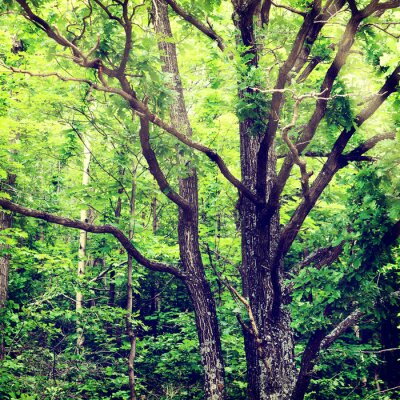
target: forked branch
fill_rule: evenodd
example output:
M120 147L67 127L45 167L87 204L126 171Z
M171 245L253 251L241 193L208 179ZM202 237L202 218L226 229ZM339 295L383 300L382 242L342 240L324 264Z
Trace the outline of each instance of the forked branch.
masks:
M400 66L398 66L388 78L379 92L366 108L361 111L356 118L352 128L343 130L336 141L329 156L310 189L310 195L308 199L303 199L292 216L291 219L284 229L281 238L279 247L280 251L280 256L284 256L287 252L295 239L305 219L314 206L317 201L336 173L341 167L341 159L343 152L349 141L356 131L357 127L362 125L366 120L372 116L375 112L393 92L395 92L400 80ZM379 142L375 137L362 146L362 150L367 149Z
M303 130L296 144L296 146L300 154L305 150L314 137L320 123L326 114L327 106L327 102L331 94L334 82L345 64L349 55L354 42L357 31L362 21L376 12L396 7L400 0L383 3L372 2L364 9L360 11L354 11L347 25L344 33L338 45L338 50L332 63L327 71L319 92L323 92L326 99L318 99L316 103L314 111L309 121ZM274 201L280 196L289 177L294 161L290 153L284 161L278 176L273 192L278 192L270 199Z
M142 150L144 156L147 162L151 173L155 179L162 193L172 201L180 207L187 212L191 213L193 210L191 204L185 199L172 189L160 167L155 153L151 147L150 143L149 128L149 119L142 117L140 119L140 129L139 133Z

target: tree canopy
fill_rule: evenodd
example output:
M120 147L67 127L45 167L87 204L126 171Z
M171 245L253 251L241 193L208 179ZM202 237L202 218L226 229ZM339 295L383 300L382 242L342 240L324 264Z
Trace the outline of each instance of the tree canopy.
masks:
M400 118L400 0L230 0L3 0L0 9L0 399L205 399L209 400L392 399L400 398L399 321L400 148L399 144Z

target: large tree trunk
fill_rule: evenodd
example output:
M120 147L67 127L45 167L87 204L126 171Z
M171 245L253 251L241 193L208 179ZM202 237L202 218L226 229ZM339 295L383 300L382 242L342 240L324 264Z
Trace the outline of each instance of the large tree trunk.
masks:
M289 313L283 307L281 296L282 288L282 262L275 259L277 252L277 244L279 240L279 216L277 211L268 224L264 225L260 223L262 211L259 207L245 198L241 198L239 205L242 240L242 264L241 273L243 285L243 293L249 300L262 343L262 356L255 336L244 330L248 380L248 395L250 400L267 399L288 399L292 390L295 378L294 361L294 346ZM255 190L256 165L255 161L259 143L258 139L251 131L251 121L247 121L240 124L242 180L247 186ZM275 178L275 161L274 150L271 148L268 166L267 181L267 191L270 189Z
M7 254L0 254L0 308L4 307L7 299L8 291L8 280L9 268L10 256ZM0 211L0 231L10 228L12 225L12 216L10 212ZM8 174L5 187L1 189L7 192L10 186L12 186L15 182L16 176L12 174ZM0 250L2 252L8 250L1 245Z
M290 398L295 379L293 334L290 325L290 315L283 307L281 294L283 281L283 262L277 254L280 235L279 216L278 208L265 224L263 216L264 205L256 205L242 195L238 204L240 218L242 259L241 274L243 295L248 298L258 331L258 337L247 329L243 329L247 367L248 395L249 400L282 400ZM276 178L276 157L273 142L268 151L266 173L261 175L258 171L260 167L257 162L261 139L265 133L263 128L265 116L260 109L258 119L246 117L239 125L242 182L261 198L268 198ZM238 7L237 26L241 33L241 41L247 49L244 55L248 61L249 54L254 57L247 62L248 68L258 68L258 60L256 42L253 29L253 14L255 10ZM238 91L241 101L252 101L253 88ZM261 182L256 181L261 176L265 176Z
M224 380L224 368L214 299L204 272L204 267L202 262L198 239L198 191L196 169L192 166L187 167L191 169L188 177L179 181L180 195L189 201L195 212L189 213L180 208L179 215L178 234L179 238L180 254L183 268L187 274L185 281L194 307L202 363L204 368L205 388L205 398L212 400L223 399L225 395ZM191 135L191 129L184 101L183 91L178 67L175 44L171 42L172 33L168 16L168 9L166 3L162 0L153 0L153 13L156 32L160 37L159 46L163 63L163 70L172 76L172 87L177 94L170 111L171 122L173 126L189 136ZM163 42L162 38L170 38Z

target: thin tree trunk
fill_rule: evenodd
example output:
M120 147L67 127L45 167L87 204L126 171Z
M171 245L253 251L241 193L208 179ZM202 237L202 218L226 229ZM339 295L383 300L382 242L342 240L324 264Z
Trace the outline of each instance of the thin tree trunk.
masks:
M157 206L157 199L158 198L154 197L151 204L152 216L152 223L153 233L156 233L158 229L158 225Z
M159 280L156 274L151 274L151 278L155 278L153 282L150 289L151 307L150 314L154 314L160 311L161 304L159 290ZM151 206L152 222L152 226L153 234L156 234L158 227L157 202L157 199L155 195L152 201ZM149 323L151 327L152 336L157 337L157 328L158 322L157 318L153 318Z
M134 363L136 355L136 335L131 321L133 308L132 278L133 266L132 256L128 255L127 284L127 314L126 321L127 333L130 343L130 349L128 357L128 370L130 393L130 400L136 400L135 382ZM134 234L133 226L133 222L135 211L136 189L136 167L134 167L132 172L132 183L130 205L129 239L132 239Z
M9 266L10 258L9 254L0 255L0 309L4 307L7 299L8 291L8 284ZM12 216L10 212L0 211L0 231L10 228L12 225ZM6 187L1 189L6 192L9 192L9 187L15 184L16 176L12 174L7 174ZM2 252L7 251L8 246L0 246L0 251Z
M110 272L109 295L109 299L108 304L111 308L115 306L115 287L116 289L115 280L115 271L113 268ZM121 213L122 209L122 203L121 194L123 193L123 189L122 187L118 189L118 197L114 212L115 222L117 224L121 223L120 222ZM119 173L120 179L123 179L123 177L125 173L125 168L120 168ZM119 251L123 252L123 248Z
M204 272L198 240L198 192L196 171L194 166L189 166L190 170L188 177L180 180L179 184L181 196L193 206L194 212L190 214L180 209L179 214L178 230L180 253L183 268L187 274L185 281L194 309L202 363L204 368L205 378L204 386L205 390L205 398L211 400L225 399L224 374L224 367L214 299ZM160 36L159 47L163 64L163 71L169 73L172 78L171 86L176 93L176 97L170 109L170 116L172 125L191 137L191 129L184 101L183 90L178 67L175 44L171 42L172 33L168 16L168 8L164 0L153 0L153 14L156 33ZM163 38L170 39L163 42Z
M0 253L7 252L4 254L0 254L0 311L5 305L7 300L8 294L8 282L9 272L10 254L7 253L8 249L8 246L0 246ZM7 229L12 227L12 216L11 212L0 211L0 231ZM7 174L7 179L5 183L5 187L0 187L1 191L9 192L10 187L15 184L16 175L12 174ZM0 337L0 361L5 357L4 339L3 334ZM0 331L4 331L1 320L0 322Z
M86 259L87 231L80 230L79 246L78 255L78 272L77 270L78 280L81 281L85 275ZM82 139L83 143L83 166L82 185L86 187L89 183L89 172L91 156L90 143L87 137L83 135ZM78 348L83 346L84 340L84 336L83 331L78 318L77 335L77 344ZM82 293L79 289L76 294L76 310L78 313L81 312L83 305L83 297ZM81 210L80 219L83 222L88 222L88 212L87 208Z

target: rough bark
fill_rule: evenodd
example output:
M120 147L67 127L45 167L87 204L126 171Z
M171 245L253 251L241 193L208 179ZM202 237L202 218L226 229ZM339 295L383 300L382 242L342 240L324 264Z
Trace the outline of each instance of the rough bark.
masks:
M191 211L184 207L179 208L178 232L180 253L182 265L187 276L185 281L194 309L202 363L204 368L204 378L205 398L211 400L225 399L224 374L224 367L214 299L205 275L199 247L198 230L198 188L196 171L194 166L188 164L188 177L179 180L179 195L191 205ZM168 16L168 6L163 0L153 0L153 15L155 28L159 38L159 47L163 64L163 71L169 73L172 79L171 86L177 95L171 107L170 112L171 123L190 138L191 128L185 105L182 85L178 67L175 44L171 42L172 33ZM164 37L170 40L164 41Z
M293 340L289 314L279 306L275 310L274 295L282 290L282 262L275 262L276 249L279 239L279 213L277 209L267 225L260 223L263 209L263 205L255 204L242 195L238 203L242 241L242 262L241 271L243 295L248 298L258 331L261 342L261 348L256 336L247 330L243 330L247 366L248 398L252 400L266 399L267 400L288 398L292 389L294 377L294 365ZM241 166L242 180L245 186L256 192L258 196L267 196L276 178L276 158L273 144L267 149L268 159L264 182L258 181L259 155L263 132L254 132L254 126L256 121L252 119L245 119L239 126L240 140ZM249 63L249 67L257 67L257 53L253 29L252 16L253 8L242 8L237 4L236 11L237 25L241 33L242 43L253 51L253 57ZM244 93L239 90L239 96L243 97Z

